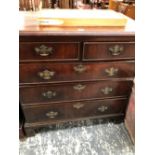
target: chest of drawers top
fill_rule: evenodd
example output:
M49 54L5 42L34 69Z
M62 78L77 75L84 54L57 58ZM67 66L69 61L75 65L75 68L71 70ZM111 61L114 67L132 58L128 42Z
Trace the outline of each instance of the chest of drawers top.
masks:
M55 26L54 25L50 26L40 26L39 23L36 18L40 16L40 12L34 12L20 11L19 14L19 19L20 27L19 25L20 35L25 36L56 36L54 37L61 36L95 36L93 37L102 36L134 36L135 26L135 21L117 12L112 11L114 12L111 13L116 16L113 18L120 18L127 19L126 25L124 27L108 26L110 27L100 26L96 26L96 24L94 21L94 27L93 24L93 19L91 26L63 26L59 25ZM104 15L108 17L109 13L109 12L113 10L104 10ZM47 24L51 19L48 17L47 19L45 16ZM46 14L49 14L51 12L46 12ZM96 18L102 18L97 16L96 16ZM62 37L62 41L66 41L63 39ZM79 13L81 12L79 9ZM111 16L109 17L110 19L111 17ZM91 11L94 12L96 11ZM49 18L49 21L48 20L48 19Z

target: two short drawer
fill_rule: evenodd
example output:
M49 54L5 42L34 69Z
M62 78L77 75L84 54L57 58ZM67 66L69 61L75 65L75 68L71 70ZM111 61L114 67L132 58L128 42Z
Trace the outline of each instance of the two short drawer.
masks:
M75 101L81 100L106 98L113 97L127 97L131 91L132 81L114 81L106 80L108 81L90 82L71 83L59 84L54 84L50 85L50 84L45 85L41 85L27 86L20 87L20 100L22 104L31 105L43 104L47 103Z
M127 102L127 100L125 99L109 99L107 100L100 100L92 101L78 102L58 103L47 105L43 105L35 107L30 107L30 106L23 108L23 110L25 114L25 118L27 123L32 123L54 121L65 120L69 119L69 120L79 118L89 117L93 117L105 115L111 114L109 115L116 114L122 114L124 113Z
M111 78L130 78L134 77L134 61L117 61L115 62L95 63L51 63L47 62L41 63L26 63L20 64L20 83L28 84L29 83L35 83L64 82L71 81L88 80L86 81L93 80L97 80Z
M83 42L81 45L80 42L20 42L19 47L20 55L19 53L20 59L20 61L73 61L80 60L81 56L84 61L99 60L107 60L132 59L135 57L134 54L134 42ZM81 47L82 44L83 50Z

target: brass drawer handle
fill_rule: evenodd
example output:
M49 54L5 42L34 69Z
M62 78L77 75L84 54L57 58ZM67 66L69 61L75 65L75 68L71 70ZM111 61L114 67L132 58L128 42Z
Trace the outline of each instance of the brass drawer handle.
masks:
M106 106L102 106L98 108L98 111L103 112L104 112L109 108Z
M52 91L46 91L48 92L43 92L42 95L44 97L50 99L56 96L56 92Z
M109 76L113 76L117 74L118 72L118 68L114 68L112 67L108 69L105 69L105 71L108 75Z
M113 47L109 47L109 50L113 56L116 56L121 54L121 53L124 49L124 47L119 45L114 45Z
M74 86L73 85L74 90L81 91L85 89L87 87L85 85L79 84Z
M106 95L107 95L113 91L114 90L110 87L106 87L102 89L101 88L101 92L105 94Z
M40 56L44 56L42 57L48 56L54 52L52 51L54 51L52 47L48 47L44 45L39 46L41 47L36 47L34 48L36 53L40 55Z
M49 80L54 76L55 72L53 71L45 70L43 71L38 73L39 77L40 77L45 80Z
M51 112L46 113L46 116L50 118L55 118L58 114L58 112L51 111Z
M86 66L85 66L81 64L78 65L73 67L75 69L73 70L79 73L82 73L86 71Z
M73 107L73 108L78 109L80 109L84 107L84 104L83 104L79 102L79 103L74 104Z

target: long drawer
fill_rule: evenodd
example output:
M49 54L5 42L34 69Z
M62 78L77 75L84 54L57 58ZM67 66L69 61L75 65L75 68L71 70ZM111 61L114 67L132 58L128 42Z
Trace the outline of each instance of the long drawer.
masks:
M129 95L131 87L133 82L131 81L119 81L121 82L115 81L110 81L106 80L108 81L93 82L89 82L71 83L61 84L57 84L49 85L51 84L45 85L25 86L20 87L20 100L22 104L39 104L53 102L63 102L80 100L89 99L94 99L110 97L127 96Z
M26 122L29 123L41 122L50 121L55 121L59 120L72 119L78 118L91 117L103 115L114 114L122 114L124 113L127 101L126 99L109 99L107 100L102 100L90 101L80 102L76 102L70 103L72 102L64 103L57 103L50 105L46 105L31 107L30 106L23 108L23 109L25 116Z
M130 78L134 77L134 70L135 68L134 61L121 61L119 62L115 62L95 63L48 63L50 62L44 63L26 63L20 64L20 83L26 84L31 83L47 83L51 82L52 83L57 82L85 80L89 81L90 80L104 79L111 78Z
M83 52L83 59L88 61L95 60L111 60L128 59L133 59L135 56L135 46L134 42L86 42L84 43Z
M20 61L45 61L43 60L52 61L61 61L78 60L79 58L80 46L79 42L20 42L19 47L20 55L19 53L20 59Z

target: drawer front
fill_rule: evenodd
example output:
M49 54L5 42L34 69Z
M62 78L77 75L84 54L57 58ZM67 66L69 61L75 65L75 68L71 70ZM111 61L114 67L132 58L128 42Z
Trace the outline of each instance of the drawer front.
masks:
M91 101L67 103L57 103L50 105L43 105L35 107L27 107L23 108L24 114L25 114L26 122L33 123L38 122L51 121L55 121L69 119L82 118L87 117L91 117L109 114L122 114L124 113L127 101L126 99L107 99L109 100Z
M87 81L100 79L111 78L130 78L134 77L134 70L135 66L134 65L134 61L124 62L126 61L122 62L116 62L96 63L58 63L36 63L20 64L20 83L25 83L23 84L32 83L47 83L51 82L51 83L63 81L70 81L87 80Z
M30 61L35 60L37 61L42 60L40 61L44 60L59 61L63 61L68 60L66 61L73 60L77 60L79 59L80 47L79 49L80 45L78 42L64 43L66 42L57 43L59 42L21 42L19 45L20 56L20 60Z
M87 82L62 84L52 85L48 84L48 85L20 87L20 100L22 104L38 104L54 102L63 102L80 100L87 99L105 98L107 97L126 96L128 96L130 92L133 81L123 81L119 82L115 81L102 81L100 82Z
M84 43L83 52L83 59L86 60L111 60L128 59L133 59L135 56L135 44L132 42L86 42Z

